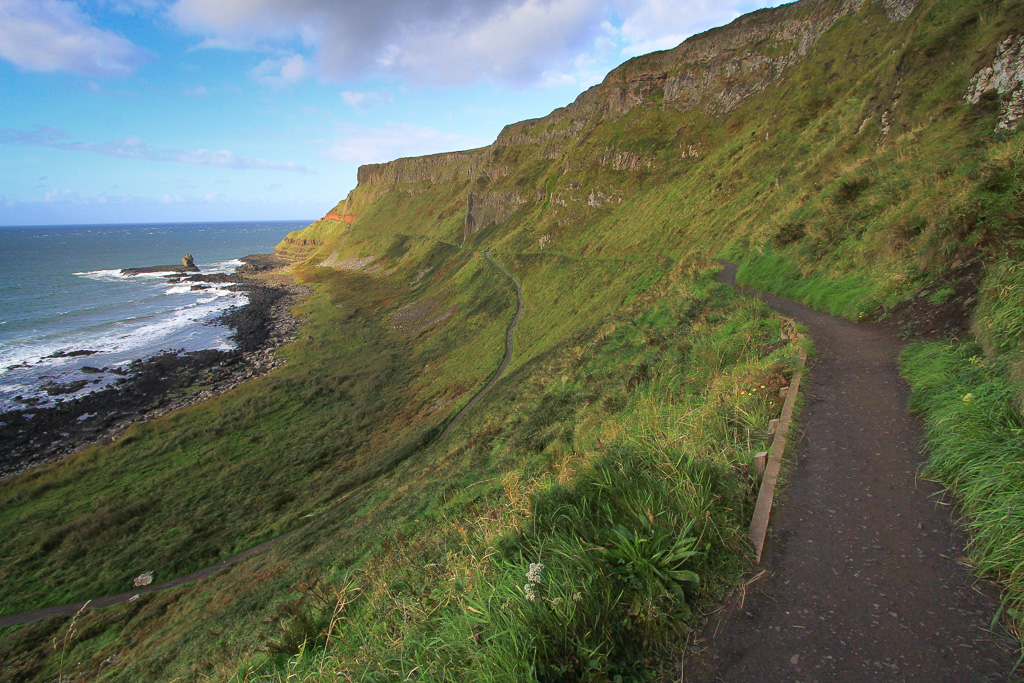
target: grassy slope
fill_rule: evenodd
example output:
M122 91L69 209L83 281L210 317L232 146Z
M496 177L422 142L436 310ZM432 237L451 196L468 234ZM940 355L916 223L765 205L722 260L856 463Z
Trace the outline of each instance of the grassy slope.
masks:
M660 298L623 309L604 325L516 371L517 381L499 384L493 400L506 408L456 429L454 449L468 471L499 474L455 492L435 517L425 516L339 582L324 606L307 602L307 620L289 621L290 656L269 656L243 667L250 680L282 680L286 678L391 680L416 671L430 680L527 680L532 676L573 678L590 669L628 677L651 675L672 666L662 658L687 631L690 611L646 565L625 563L623 572L609 571L609 553L653 546L665 551L681 538L692 538L695 555L681 564L704 581L693 603L711 605L743 565L745 523L753 501L748 469L752 455L764 444L763 423L779 407L764 382L778 381L777 368L793 360L790 348L770 354L765 345L778 339L778 325L759 305L677 270L660 286ZM531 562L546 565L533 601L523 589ZM319 643L295 656L302 638L319 634ZM629 530L629 541L615 534L616 523Z
M305 524L301 532L258 559L202 584L80 617L67 660L113 680L152 680L213 674L271 640L273 617L280 606L311 571L332 580L387 554L395 539L419 538L430 547L451 531L448 523L463 507L494 496L504 476L528 483L550 466L551 451L571 448L570 415L601 397L596 387L567 412L550 412L536 393L552 362L566 346L580 355L578 344L673 267L668 260L587 262L555 256L500 256L528 288L528 313L517 336L518 353L506 381L472 413L454 438L425 447L425 443L494 370L501 358L505 330L516 304L510 286L477 252L427 237L416 217L460 187L439 188L434 196L389 194L380 222L362 221L345 236L342 256L378 256L375 275L309 267L299 269L300 278L317 286L318 294L303 306L308 319L284 369L216 400L132 430L113 446L95 448L58 466L41 468L0 488L4 526L15 531L0 552L6 612L119 591L140 571L155 570L158 580L186 573L280 532ZM6 673L29 680L53 674L60 665L48 643L66 627L66 618L5 632ZM410 336L395 328L395 314L413 302L426 303L430 312L456 307L451 316L429 330ZM516 419L506 430L521 440L511 449L495 450L475 432L494 414ZM621 412L630 394L618 388L619 397L591 417ZM407 211L406 233L388 232L392 215ZM526 402L516 414L494 409L516 399ZM112 656L123 664L105 669L99 663ZM559 438L536 435L545 423Z
M745 432L767 417L766 397L754 391L784 358L761 357L774 332L765 313L710 287L706 272L687 275L665 257L715 253L743 260L742 278L852 317L893 303L942 277L951 261L990 256L1020 224L1020 135L995 136L993 107L964 104L965 83L1022 14L1020 2L984 2L923 1L907 25L892 24L874 4L837 24L785 78L726 117L662 109L657 94L616 122L595 117L551 155L551 144L521 144L500 150L508 175L476 181L480 189L513 190L530 199L502 224L482 230L459 249L468 180L356 190L338 209L360 216L352 225L323 220L296 236L320 243L297 273L319 291L304 307L308 320L286 368L226 396L131 431L123 440L0 486L0 523L13 532L0 549L1 610L5 612L121 590L140 571L156 570L158 580L189 572L291 527L307 528L263 556L202 584L80 618L64 662L112 680L224 678L241 660L273 679L305 638L322 639L338 594L359 598L344 608L345 633L294 664L310 677L335 666L393 677L418 664L503 677L524 661L546 675L571 674L590 660L628 676L657 670L667 635L686 629L686 608L653 573L615 574L593 548L630 545L612 530L620 523L649 546L677 541L672 532L695 520L698 556L683 563L706 581L695 602L711 600L741 567L746 458L757 445ZM515 300L511 289L478 252L486 244L523 282L527 304L510 373L444 443L426 443L497 366ZM56 673L51 638L66 631L65 619L0 633L6 675L27 680ZM545 593L553 612L541 614L517 592L529 562L544 561L567 594ZM395 313L412 303L452 316L412 336L395 329ZM374 274L314 268L336 250L341 258L375 257ZM642 155L641 170L621 171L595 161L610 150ZM595 633L570 628L554 646L536 638L557 624L599 623ZM893 129L881 136L881 111L892 109ZM626 470L649 486L621 488ZM597 209L586 202L592 191L609 200ZM1017 358L998 344L988 345L993 356ZM253 655L270 644L281 656ZM1013 360L1001 376L1019 379ZM680 156L692 144L700 156Z

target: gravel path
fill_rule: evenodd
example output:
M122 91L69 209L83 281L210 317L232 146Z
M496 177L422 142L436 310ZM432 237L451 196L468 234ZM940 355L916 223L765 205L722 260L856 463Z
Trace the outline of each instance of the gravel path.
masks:
M807 308L793 301L762 294L761 298L775 310L809 327L817 352L799 425L804 430L793 455L797 463L789 468L785 499L773 513L771 532L762 559L765 575L746 589L744 601L722 611L706 628L704 655L685 661L686 681L1005 681L1016 659L987 630L997 606L991 587L974 581L960 561L967 539L951 522L952 510L938 495L939 486L919 479L921 427L907 412L907 390L896 369L900 342L884 326L852 323ZM727 266L718 279L734 285L736 265Z

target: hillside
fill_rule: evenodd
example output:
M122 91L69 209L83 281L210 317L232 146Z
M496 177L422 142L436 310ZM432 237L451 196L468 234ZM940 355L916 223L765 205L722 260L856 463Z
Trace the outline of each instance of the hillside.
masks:
M756 485L752 464L798 356L781 320L764 306L714 283L715 257L738 261L740 281L852 319L886 318L910 337L935 339L907 347L904 366L929 427L930 473L961 495L976 542L971 551L978 572L1004 582L1008 624L1019 633L1024 595L1019 580L1024 520L1015 519L1024 484L1012 465L1019 457L1024 393L1021 134L1024 98L1024 0L805 0L748 15L669 50L631 59L569 105L540 119L510 124L489 147L363 166L355 188L321 220L285 238L276 250L315 292L298 308L305 321L300 339L284 348L287 366L228 394L132 429L116 442L1 483L0 615L120 592L145 570L162 580L186 574L288 531L298 530L275 547L206 581L108 609L2 630L0 679L21 682L71 673L81 680L402 680L416 673L425 680L655 680L674 675L679 645L751 566L745 534ZM442 438L442 431L498 369L517 304L513 286L486 257L488 253L522 284L525 307L505 376Z
M467 245L485 244L518 252L555 252L584 256L725 254L751 263L747 271L786 264L825 306L852 316L903 300L923 283L1004 243L1014 228L1015 131L1021 105L1021 43L1012 31L1015 5L925 3L912 15L912 2L801 2L755 13L690 40L675 49L630 60L568 106L540 119L508 125L491 147L362 167L357 188L333 211L357 217L355 223L320 222L290 238L279 250L297 257L346 234L373 230L381 215L394 216L404 229Z

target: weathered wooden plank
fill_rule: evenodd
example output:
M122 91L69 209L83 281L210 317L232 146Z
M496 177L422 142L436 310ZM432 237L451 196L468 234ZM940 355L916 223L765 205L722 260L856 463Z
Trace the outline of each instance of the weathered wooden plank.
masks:
M759 562L761 557L780 469L782 456L785 450L786 438L806 361L806 354L801 352L797 368L785 399L782 411L768 455L763 476L749 530L749 537L754 546L755 562Z

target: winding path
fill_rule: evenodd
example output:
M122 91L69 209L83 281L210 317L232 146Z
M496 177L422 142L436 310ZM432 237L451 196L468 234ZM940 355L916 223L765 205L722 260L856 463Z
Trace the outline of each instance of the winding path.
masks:
M509 364L513 355L514 345L513 338L514 332L524 312L525 308L521 285L517 279L513 276L499 263L492 257L489 248L485 252L485 257L490 261L507 277L514 283L518 302L518 310L512 322L507 331L506 340L506 354L500 366L495 374L489 381L456 415L448 424L437 439L443 439L460 419L486 394L501 377Z
M919 479L921 427L907 412L907 390L897 371L898 340L885 326L851 323L772 295L758 294L771 308L808 326L817 352L799 426L803 429L789 469L785 503L772 512L772 529L761 562L766 574L747 588L744 601L722 611L704 630L706 651L683 662L686 681L954 681L973 682L1005 680L1015 661L987 630L997 605L988 586L973 579L959 560L967 541L953 522L936 484ZM735 285L736 265L728 265L718 278Z

